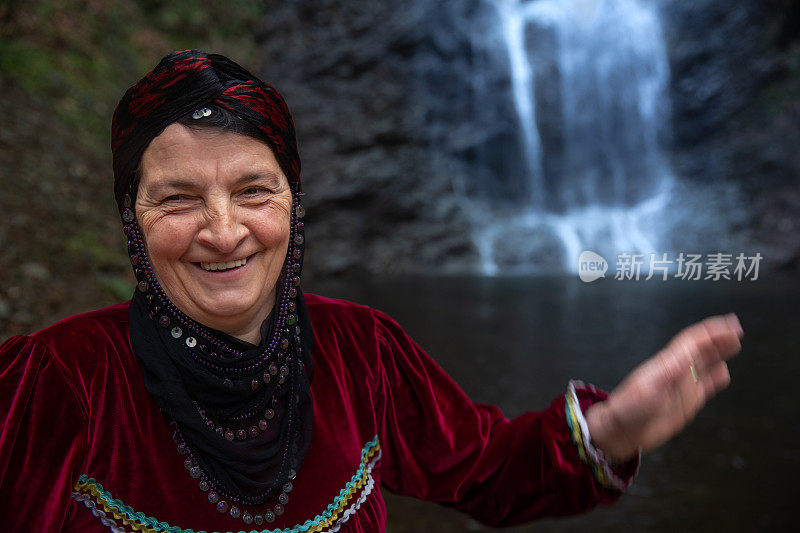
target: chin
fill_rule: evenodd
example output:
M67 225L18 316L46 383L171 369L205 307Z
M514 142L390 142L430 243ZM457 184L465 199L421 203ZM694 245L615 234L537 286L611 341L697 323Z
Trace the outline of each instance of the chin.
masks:
M265 319L272 308L258 302L245 302L242 297L234 299L227 299L219 301L211 302L200 307L202 314L207 317L208 322L220 322L226 323L243 317L254 316L260 313L262 314L261 320ZM209 323L208 326L215 327Z
M213 304L203 308L203 314L209 317L210 320L225 320L254 313L257 308L253 306L242 305L241 301L235 302Z

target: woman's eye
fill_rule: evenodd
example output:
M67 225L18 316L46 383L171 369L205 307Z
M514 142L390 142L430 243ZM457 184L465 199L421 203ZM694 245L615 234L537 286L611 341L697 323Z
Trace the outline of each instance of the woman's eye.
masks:
M261 194L268 192L270 192L268 190L262 187L249 187L243 191L244 194L250 196Z
M179 194L175 194L164 198L162 202L172 203L181 201L187 198L183 195Z

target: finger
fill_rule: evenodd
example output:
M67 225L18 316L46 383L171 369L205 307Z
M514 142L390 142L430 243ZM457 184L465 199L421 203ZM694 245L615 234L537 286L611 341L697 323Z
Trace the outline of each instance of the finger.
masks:
M683 377L685 373L693 368L697 371L702 371L707 365L703 362L705 358L702 356L699 344L696 339L688 335L684 335L677 338L673 346L674 357L679 367L676 371Z
M674 338L674 346L692 357L692 362L702 369L713 364L718 361L728 359L739 352L741 346L739 340L740 331L737 321L732 322L724 316L717 316L707 318L686 328Z
M725 362L721 361L714 365L708 368L702 377L701 382L706 401L714 396L720 391L724 389L729 385L731 380L728 367Z
M687 346L686 350L690 353L692 358L691 362L695 367L697 371L702 372L709 366L722 359L722 355L712 337L708 327L703 322L696 324L697 327L688 329L682 340Z
M681 411L684 417L684 423L687 424L695 417L697 413L703 406L706 400L706 390L702 383L702 374L698 374L696 382L693 374L691 365L686 365L681 370L679 378L676 382L677 389L681 404Z
M731 315L712 317L701 322L700 323L706 331L709 337L714 344L721 359L728 359L740 351L741 346L740 339L743 331L735 315Z
M673 339L667 347L667 350L672 353L676 363L680 368L681 372L693 366L699 371L703 370L708 366L721 358L716 346L712 340L708 332L701 322L686 328Z
M743 328L739 320L737 315L734 313L729 313L725 315L725 317L731 326L737 333L739 338L742 338L744 334Z

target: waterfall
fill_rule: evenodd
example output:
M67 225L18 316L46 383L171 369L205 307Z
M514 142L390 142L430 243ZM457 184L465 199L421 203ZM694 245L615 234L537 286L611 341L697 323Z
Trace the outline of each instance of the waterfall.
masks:
M513 191L516 202L481 206L474 235L485 274L546 269L576 270L579 252L589 248L613 263L618 252L646 253L663 251L663 222L673 179L660 145L669 117L667 90L669 75L666 49L655 4L641 0L485 0L495 9L500 45L505 48L509 71L511 95L516 112L525 177L523 190Z

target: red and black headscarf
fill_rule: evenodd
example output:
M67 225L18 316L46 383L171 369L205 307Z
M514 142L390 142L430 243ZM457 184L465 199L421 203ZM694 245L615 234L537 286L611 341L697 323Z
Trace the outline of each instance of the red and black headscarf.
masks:
M224 56L191 50L172 53L125 93L114 114L112 130L114 189L127 239L130 258L138 283L130 305L131 344L143 371L145 386L169 421L178 453L185 455L186 470L216 509L248 524L271 523L289 501L293 479L300 467L311 440L313 409L310 387L313 371L311 323L299 285L304 246L300 182L300 166L292 120L283 98L272 88ZM288 179L293 194L288 252L277 285L275 306L261 327L262 341L255 347L197 322L171 303L153 271L135 211L139 164L150 142L172 123L203 114L209 108L228 111L235 119L256 127L262 140L269 144Z
M136 170L149 143L169 125L204 105L213 104L228 110L260 129L269 142L294 191L300 191L300 161L297 151L294 127L288 106L277 91L225 56L206 53L196 50L169 53L155 68L127 91L119 103L113 116L111 142L113 156L114 190L118 205L122 207L125 194L135 191Z

